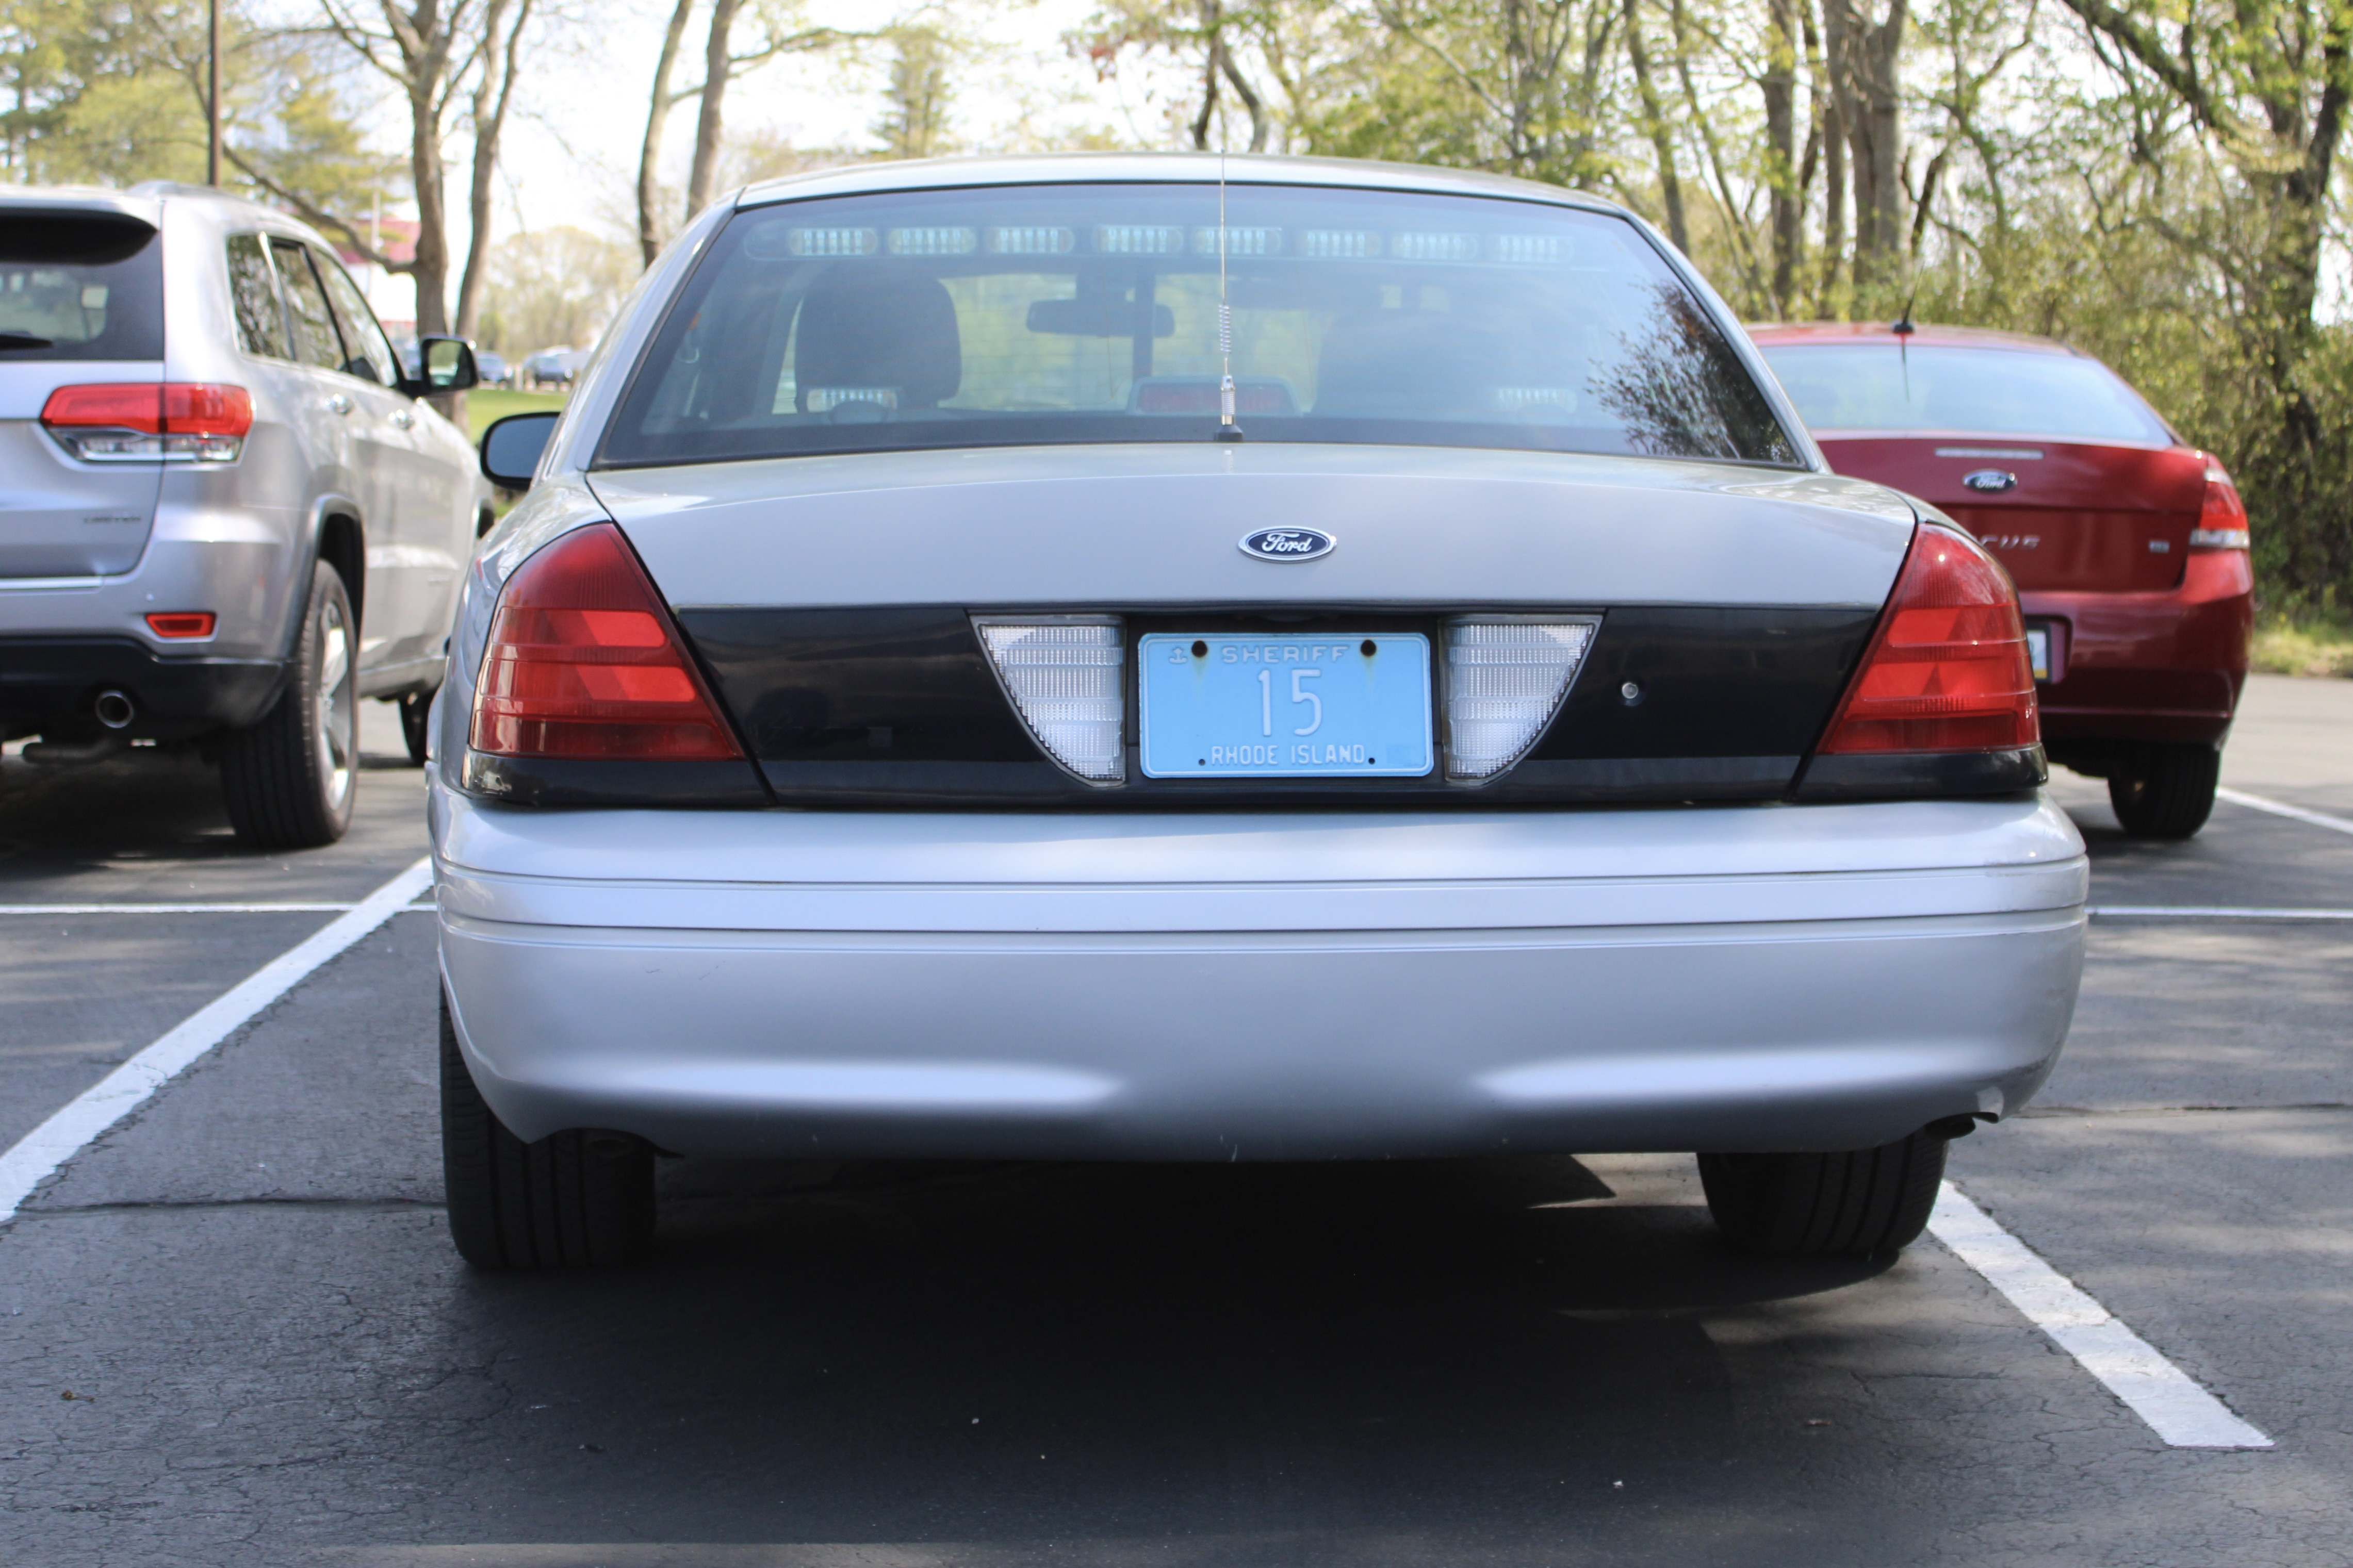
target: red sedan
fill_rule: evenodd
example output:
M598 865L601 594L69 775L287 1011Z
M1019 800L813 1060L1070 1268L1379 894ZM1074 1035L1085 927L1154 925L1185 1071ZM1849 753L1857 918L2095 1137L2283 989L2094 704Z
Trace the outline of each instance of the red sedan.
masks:
M2247 516L2231 478L2212 457L2184 443L2122 379L2098 361L2048 340L2009 333L1934 326L1829 323L1757 326L1751 332L1837 471L1883 482L1925 500L1980 537L2014 577L2033 654L2045 744L2052 761L2107 781L2117 817L2131 834L2185 838L2204 825L2216 793L2221 752L2245 677L2253 607Z

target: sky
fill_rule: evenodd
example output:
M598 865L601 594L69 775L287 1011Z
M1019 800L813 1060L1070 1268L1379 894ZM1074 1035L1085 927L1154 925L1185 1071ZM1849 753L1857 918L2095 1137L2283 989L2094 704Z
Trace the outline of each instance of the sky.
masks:
M652 72L669 8L661 0L597 0L585 20L552 28L526 106L506 132L498 227L500 234L567 224L620 234L634 233L634 184ZM1060 38L1086 20L1092 0L1031 0L988 8L981 54L959 69L950 109L953 133L974 151L1019 147L1071 131L1113 132L1127 142L1157 141L1166 133L1162 98L1168 73L1131 58L1116 81L1098 85L1091 66L1071 58ZM725 102L730 132L782 131L799 147L872 147L887 56L878 47L862 59L818 54L774 62L731 84ZM850 29L871 28L899 9L873 0L815 0L806 7L810 21ZM675 110L664 142L670 180L682 186L694 132L693 105ZM700 75L699 37L691 29L688 45L699 58L680 62L677 80L689 85ZM739 23L739 46L752 31Z

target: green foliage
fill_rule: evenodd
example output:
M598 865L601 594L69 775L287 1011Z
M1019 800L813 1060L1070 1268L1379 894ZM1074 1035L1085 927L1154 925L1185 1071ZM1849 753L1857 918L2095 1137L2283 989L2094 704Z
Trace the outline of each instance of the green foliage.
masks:
M581 347L594 342L638 270L637 254L630 246L567 226L522 233L500 244L491 257L484 307L478 328L479 340L512 359L554 346Z
M177 109L171 100L187 90L173 70L169 40L158 36L150 8L123 0L8 0L0 5L0 89L9 106L0 112L0 155L12 180L26 183L120 183L126 173L132 178L156 177L185 144L192 123L200 176L204 137L201 104L192 100Z
M189 0L0 0L0 88L12 107L0 111L0 154L10 178L22 183L126 185L158 179L201 183L206 176L207 135L203 94L206 44L205 6ZM319 65L301 36L265 27L235 3L222 6L222 100L228 159L222 172L226 186L259 195L257 174L322 210L359 217L401 191L397 162L367 151L344 85Z
M952 94L951 76L955 52L953 44L939 29L928 26L911 26L895 30L891 36L892 56L888 73L884 109L871 131L883 143L882 158L892 159L933 157L953 150L945 126Z

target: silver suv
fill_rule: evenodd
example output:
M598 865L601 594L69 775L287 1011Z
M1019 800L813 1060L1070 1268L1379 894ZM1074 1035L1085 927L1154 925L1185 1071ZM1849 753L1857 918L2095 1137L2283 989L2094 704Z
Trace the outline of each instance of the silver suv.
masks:
M157 184L125 192L21 189L0 195L0 739L40 735L33 761L104 756L132 739L201 742L220 763L228 813L241 839L263 847L331 843L350 823L356 779L356 702L369 697L400 701L413 758L423 761L426 706L441 678L453 604L475 540L491 521L490 493L463 435L419 397L474 384L471 352L455 338L426 341L423 381L409 379L359 290L315 232L271 210L206 189Z

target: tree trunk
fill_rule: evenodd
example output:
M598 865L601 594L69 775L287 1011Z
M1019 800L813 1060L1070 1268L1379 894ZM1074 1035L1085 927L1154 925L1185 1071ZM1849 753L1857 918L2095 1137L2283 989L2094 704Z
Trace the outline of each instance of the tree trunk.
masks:
M695 0L679 0L669 22L658 60L642 143L637 189L638 241L644 266L651 268L666 238L657 212L659 203L659 163L667 120L675 104L669 88L681 40Z
M458 294L457 335L471 339L476 333L482 282L486 274L493 221L493 184L503 125L512 98L521 36L529 20L533 0L491 0L485 19L483 68L473 94L472 122L474 136L470 198L470 241ZM506 21L512 5L512 24Z
M1221 50L1220 0L1200 0L1199 14L1206 41L1203 84L1203 100L1200 110L1190 128L1194 146L1197 151L1209 151L1209 132L1215 117L1220 76L1219 62Z
M414 272L417 300L417 330L419 336L448 334L448 258L446 198L443 187L442 129L435 99L438 75L432 81L414 81L408 89L412 119L411 173L418 216Z
M1637 85L1647 134L1654 150L1669 236L1677 248L1688 254L1690 246L1683 195L1670 132L1653 77L1651 59L1639 13L1641 0L1626 0L1625 19L1628 56Z
M1819 279L1816 315L1822 320L1837 319L1839 301L1837 298L1839 277L1847 245L1847 142L1843 117L1834 92L1824 112L1823 153L1825 204L1822 263Z
M733 26L743 0L714 0L706 48L705 76L702 93L696 139L686 204L687 217L691 219L710 203L721 147L724 92L733 68L730 47Z
M1802 191L1797 182L1798 167L1795 115L1798 47L1797 0L1769 0L1768 57L1761 81L1766 113L1769 189L1769 225L1772 254L1771 289L1776 315L1789 314L1802 240Z
M1225 45L1221 34L1218 45L1219 61L1224 76L1244 105L1250 117L1251 137L1249 150L1253 153L1264 152L1271 133L1271 118L1260 95L1235 64L1230 49Z
M1826 13L1841 13L1839 33L1844 47L1833 49L1843 64L1836 68L1851 156L1856 241L1853 278L1858 294L1889 279L1894 273L1904 237L1901 100L1898 70L1903 38L1908 18L1908 0L1893 0L1885 23L1877 24L1850 9L1854 0L1827 0Z

